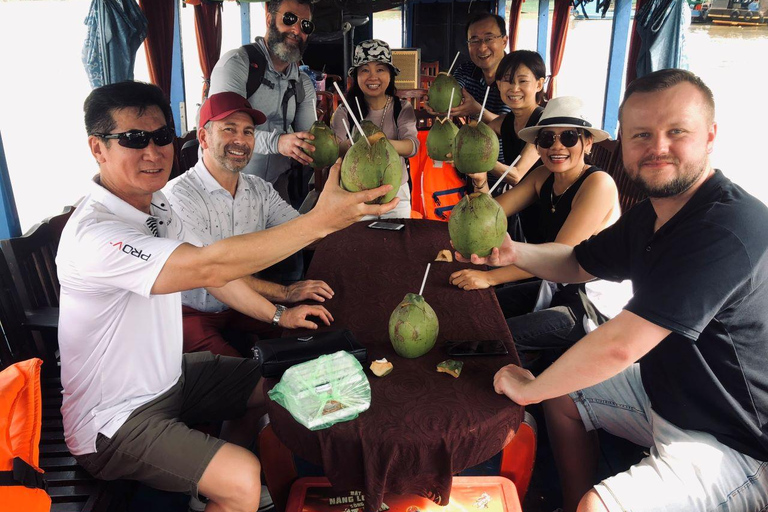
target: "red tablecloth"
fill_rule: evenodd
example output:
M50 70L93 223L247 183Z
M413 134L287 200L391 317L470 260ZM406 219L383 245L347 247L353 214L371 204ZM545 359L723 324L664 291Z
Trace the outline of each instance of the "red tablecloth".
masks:
M394 364L394 371L387 377L377 379L365 365L372 391L371 408L356 419L314 433L297 423L284 408L268 399L269 416L276 435L296 454L323 467L332 485L339 490L362 490L366 496L366 510L378 510L384 492L411 493L427 496L439 503L445 503L450 495L452 475L488 459L503 448L520 424L524 409L493 391L492 379L496 371L506 364L519 363L510 334L492 289L466 292L448 284L449 274L467 265L433 261L440 249L450 249L447 223L424 220L407 220L405 229L395 232L369 229L364 221L328 237L317 248L307 278L326 280L336 295L325 304L336 320L330 329L349 328L368 349L369 361L385 357ZM396 355L388 339L388 321L391 313L408 292L417 294L428 262L433 263L423 295L436 312L441 326L436 346L428 354L416 359L406 359ZM508 356L463 357L464 367L459 379L436 371L436 364L448 358L443 345L446 340L477 340L502 338L510 351ZM268 391L277 382L269 379L264 387Z

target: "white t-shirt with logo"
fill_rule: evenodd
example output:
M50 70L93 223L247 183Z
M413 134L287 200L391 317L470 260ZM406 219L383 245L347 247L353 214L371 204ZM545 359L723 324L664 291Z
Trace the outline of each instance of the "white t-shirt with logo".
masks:
M165 196L159 192L153 195L151 216L136 209L96 183L92 183L89 193L77 208L63 231L56 260L61 285L59 331L63 395L62 414L67 446L74 455L93 453L98 432L110 438L136 408L156 398L173 386L180 378L182 357L182 326L180 294L151 295L152 286L170 255L183 242L183 224L175 217Z

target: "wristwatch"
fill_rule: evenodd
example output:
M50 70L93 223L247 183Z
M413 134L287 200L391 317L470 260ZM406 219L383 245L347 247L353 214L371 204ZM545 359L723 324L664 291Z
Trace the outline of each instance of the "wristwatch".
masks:
M286 306L278 304L275 304L276 308L276 311L273 317L272 321L272 325L273 325L277 326L281 317L283 313L287 308Z

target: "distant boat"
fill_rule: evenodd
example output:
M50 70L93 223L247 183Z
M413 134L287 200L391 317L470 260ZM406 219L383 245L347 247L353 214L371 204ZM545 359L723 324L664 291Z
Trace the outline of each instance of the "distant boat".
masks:
M688 0L692 10L692 22L704 23L708 22L719 24L742 26L753 26L764 25L768 20L768 0L741 1L727 0L713 0L709 2L703 2Z

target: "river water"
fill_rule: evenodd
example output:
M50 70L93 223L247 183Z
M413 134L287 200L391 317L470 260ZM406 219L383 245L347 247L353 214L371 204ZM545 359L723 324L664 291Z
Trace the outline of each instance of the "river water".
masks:
M87 147L82 118L82 102L91 89L79 58L86 33L84 23L90 0L50 1L0 1L0 128L23 231L45 217L59 212L64 205L73 203L84 193L88 179L98 171ZM768 87L768 28L692 25L687 35L689 67L713 89L717 106L718 136L712 158L714 165L763 201L768 204L768 189L765 185L768 168L757 151L764 142L759 122L768 118L768 103L764 94ZM588 106L589 115L601 121L611 26L610 20L572 20L558 86L558 95L579 95ZM187 43L184 54L188 110L193 113L201 91L201 73L196 53L192 9L182 9L182 36ZM380 13L374 17L374 36L384 38L394 47L400 46L401 34L399 16L395 13ZM236 2L225 2L223 19L224 33L222 47L225 51L240 44L239 10ZM535 1L524 3L527 13L521 21L519 48L535 49L536 28ZM251 4L252 34L264 32L263 4ZM149 80L143 48L137 54L136 79Z

